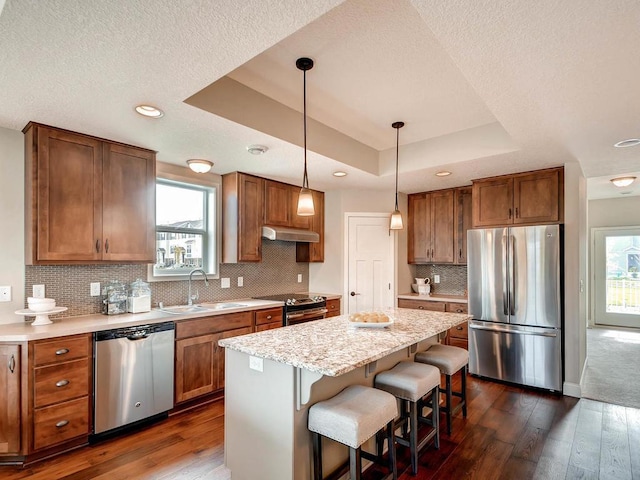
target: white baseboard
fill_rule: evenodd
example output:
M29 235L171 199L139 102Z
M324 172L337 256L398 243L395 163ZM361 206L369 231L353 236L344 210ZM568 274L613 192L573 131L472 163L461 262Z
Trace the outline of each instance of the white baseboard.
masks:
M564 382L563 387L563 393L564 395L573 397L577 398L581 398L581 386L578 384L573 383L569 382Z

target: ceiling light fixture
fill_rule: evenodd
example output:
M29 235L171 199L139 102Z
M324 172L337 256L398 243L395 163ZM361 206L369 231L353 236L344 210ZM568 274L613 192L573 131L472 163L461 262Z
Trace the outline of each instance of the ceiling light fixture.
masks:
M314 64L313 60L309 58L304 57L297 59L296 66L298 69L303 71L303 109L304 147L304 169L302 185L298 200L297 211L297 215L302 216L313 216L315 213L313 198L312 193L309 189L308 183L307 164L307 124L306 101L306 72L313 68Z
M341 171L335 171L334 173L333 171L333 176L338 177L343 177L347 176L347 172Z
M390 221L390 230L399 230L403 229L403 221L401 212L399 211L398 202L398 173L399 151L399 129L405 125L404 122L393 122L392 127L396 129L396 158L395 181L395 209L391 216Z
M250 145L246 147L246 148L249 153L253 155L261 155L268 151L268 147L263 145Z
M609 180L617 187L625 187L630 185L635 181L636 177L634 176L626 176L624 177L620 177Z
M633 139L629 139L621 141L620 141L614 144L614 147L621 148L630 147L640 145L640 139L632 138Z
M435 173L435 175L439 177L443 177L451 175L451 172L449 171L440 171Z
M210 161L202 159L190 159L186 161L188 165L191 170L197 173L206 173L210 171L214 164Z
M144 116L151 118L159 118L164 116L164 112L156 107L149 105L139 105L135 107L136 112Z

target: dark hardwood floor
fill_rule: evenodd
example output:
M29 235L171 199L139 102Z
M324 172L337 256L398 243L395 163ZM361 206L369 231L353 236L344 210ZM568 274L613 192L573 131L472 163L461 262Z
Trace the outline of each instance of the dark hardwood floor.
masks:
M469 377L468 386L469 410L467 420L458 415L453 422L452 436L442 433L440 450L428 446L421 455L418 477L410 474L408 451L399 446L399 469L401 480L454 479L468 478L487 479L617 479L640 479L640 410L586 400L541 393ZM229 480L229 474L223 465L223 402L219 402L177 415L137 433L82 448L58 458L43 461L26 468L0 467L0 478L8 480L28 479L39 480L61 479L68 480L100 479ZM366 479L379 479L379 472L372 468L367 473ZM248 451L247 461L252 461Z

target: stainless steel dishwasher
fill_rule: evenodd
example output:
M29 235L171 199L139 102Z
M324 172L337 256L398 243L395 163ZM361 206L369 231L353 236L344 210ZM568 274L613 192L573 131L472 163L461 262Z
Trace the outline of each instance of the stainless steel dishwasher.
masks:
M146 420L153 420L161 416L166 416L168 411L173 408L174 374L174 335L175 327L173 322L123 328L98 332L94 333L95 350L94 379L94 435L113 433L128 425Z

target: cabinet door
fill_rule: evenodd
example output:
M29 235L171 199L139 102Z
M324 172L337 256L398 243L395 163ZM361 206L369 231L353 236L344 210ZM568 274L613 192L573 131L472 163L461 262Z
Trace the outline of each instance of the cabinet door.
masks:
M20 427L21 421L20 409L21 399L21 378L20 345L0 345L0 406L0 454L15 453L20 453L21 441Z
M315 211L315 215L310 217L300 217L310 219L310 229L319 234L319 242L314 243L298 242L296 248L296 262L324 262L324 192L312 191Z
M242 174L238 174L238 232L238 262L260 262L262 258L261 250L262 240L261 236L263 215L264 180L256 177Z
M513 223L513 177L476 181L473 184L473 227L509 225Z
M105 143L103 151L103 259L115 261L136 261L153 263L155 259L155 154L148 151L116 144Z
M175 402L179 403L214 391L217 386L216 353L219 336L211 334L176 341L175 386Z
M78 134L33 125L37 132L37 152L33 152L27 164L32 170L26 174L35 176L31 183L34 191L30 204L33 211L26 215L36 220L31 234L35 236L36 261L81 261L100 260L102 256L102 154L101 141Z
M456 188L455 195L455 220L456 224L455 228L456 264L467 264L467 231L471 228L472 218L472 191L471 187Z
M430 193L431 201L431 248L430 261L437 263L453 263L455 259L454 248L454 190L443 190Z
M341 300L339 299L330 299L332 300L327 300L326 305L328 312L326 315L327 318L332 317L338 316L340 315L341 305Z
M431 232L431 206L430 197L427 193L408 195L408 215L407 226L408 248L408 263L426 263L430 261L431 242L430 238Z
M264 324L256 326L256 332L260 332L268 330L275 329L283 327L283 326L281 322L276 322L272 323Z
M288 227L291 225L291 208L290 204L291 196L289 185L269 180L265 180L264 195L264 225L270 225Z
M293 185L289 185L290 209L290 221L292 227L295 228L305 229L308 230L312 228L311 223L312 217L308 216L303 216L297 215L297 207L299 195L301 188ZM318 207L315 201L315 196L314 198L314 206L317 211Z
M558 222L560 219L559 195L560 173L558 170L539 172L528 174L514 176L514 204L515 210L513 223L518 224L523 224L553 222Z
M217 382L216 390L224 388L225 376L225 348L218 346L216 341L216 353L215 366ZM236 329L220 333L218 339L230 338L233 337L252 333L252 327L244 327L246 328Z

